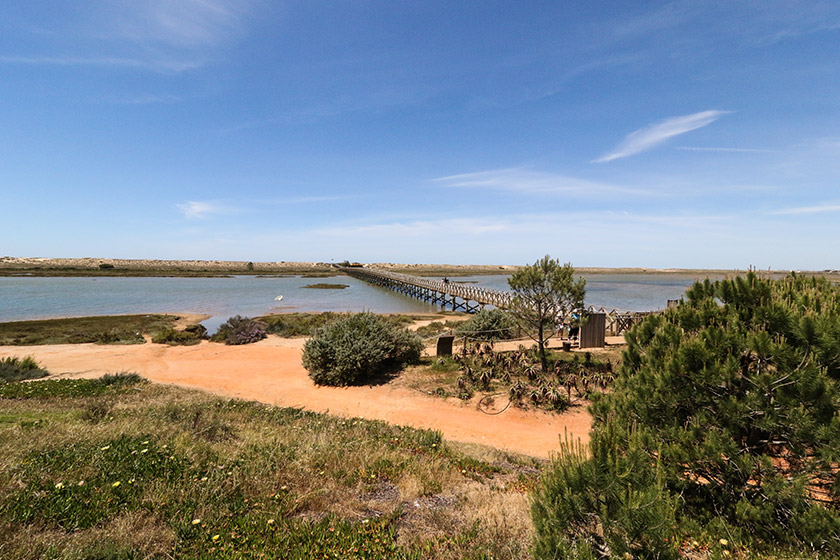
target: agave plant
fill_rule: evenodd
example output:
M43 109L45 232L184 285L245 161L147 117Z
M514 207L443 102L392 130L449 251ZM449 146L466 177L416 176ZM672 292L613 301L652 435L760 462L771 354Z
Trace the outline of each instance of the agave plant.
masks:
M540 367L536 364L529 364L525 369L525 373L529 379L534 380L538 379L541 373Z
M491 382L493 378L493 373L491 369L483 369L479 374L478 379L484 390L489 390Z
M515 382L510 386L509 391L509 395L511 402L518 403L525 394L528 388L528 386L523 383L519 382Z

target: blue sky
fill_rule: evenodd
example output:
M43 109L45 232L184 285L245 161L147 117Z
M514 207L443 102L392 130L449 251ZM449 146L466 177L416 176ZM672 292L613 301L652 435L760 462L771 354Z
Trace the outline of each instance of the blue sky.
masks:
M840 2L829 1L555 2L438 1L126 0L71 2L31 0L6 4L0 14L0 186L5 212L0 224L0 255L24 256L206 259L525 264L547 253L578 266L610 266L811 269L840 268L834 243L840 241Z

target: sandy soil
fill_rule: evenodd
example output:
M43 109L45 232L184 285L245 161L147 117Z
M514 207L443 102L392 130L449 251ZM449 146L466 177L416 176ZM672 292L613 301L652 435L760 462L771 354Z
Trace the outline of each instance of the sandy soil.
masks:
M332 388L314 386L301 364L303 339L284 339L272 336L256 344L241 346L229 346L207 342L194 346L180 347L152 344L117 346L88 344L18 347L0 346L0 356L30 356L54 374L76 377L97 377L106 373L135 372L152 381L202 389L221 395L263 402L279 406L296 407L343 416L382 420L394 424L441 430L446 439L488 445L514 452L544 458L558 450L561 436L587 442L591 419L584 409L576 409L560 416L539 411L527 411L511 408L496 416L488 415L455 399L442 400L393 383L367 387Z

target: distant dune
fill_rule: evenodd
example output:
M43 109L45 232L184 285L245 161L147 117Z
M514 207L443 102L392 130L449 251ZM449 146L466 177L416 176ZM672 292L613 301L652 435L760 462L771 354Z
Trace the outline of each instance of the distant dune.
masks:
M299 261L252 262L248 261L202 260L121 259L88 257L78 258L7 257L0 257L0 271L12 272L16 271L27 272L50 271L61 275L61 270L112 272L117 274L121 271L148 272L199 272L225 274L253 274L272 273L276 274L315 273L328 273L332 268L332 263ZM456 276L486 274L508 274L517 269L521 265L489 265L427 264L380 262L363 264L363 266L425 276L448 275ZM576 272L589 274L674 274L720 276L745 273L744 269L704 269L624 267L617 268L601 267L576 267ZM817 274L831 276L840 276L840 270L822 270L818 271L796 271L808 274ZM758 272L775 276L785 275L791 271L772 271L764 270Z

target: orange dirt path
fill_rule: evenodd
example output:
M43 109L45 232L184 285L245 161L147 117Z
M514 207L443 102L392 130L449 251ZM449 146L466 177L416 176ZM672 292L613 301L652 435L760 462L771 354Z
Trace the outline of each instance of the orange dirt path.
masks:
M30 356L54 374L75 377L97 377L107 373L135 372L151 381L201 389L224 396L253 400L284 407L296 407L343 416L382 420L394 424L439 430L449 440L488 445L513 452L544 458L558 450L561 436L587 443L591 420L586 411L578 408L561 415L537 411L524 411L511 407L499 415L491 416L455 399L445 400L392 384L345 388L319 387L313 384L301 362L303 339L284 339L272 336L256 344L236 346L205 342L195 346L170 346L147 343L140 345L98 345L92 344L29 346L25 347L0 346L0 356Z

